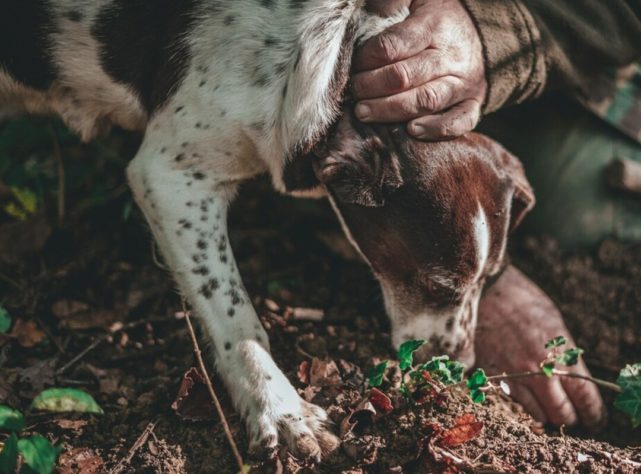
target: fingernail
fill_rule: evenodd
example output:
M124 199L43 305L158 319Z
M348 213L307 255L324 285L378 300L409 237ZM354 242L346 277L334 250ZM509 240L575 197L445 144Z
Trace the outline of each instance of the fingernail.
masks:
M358 104L356 107L355 111L356 115L360 120L364 120L368 119L371 112L371 111L370 107L364 104Z
M426 128L422 125L413 123L409 125L409 131L410 135L417 136L421 136L425 134L426 130Z

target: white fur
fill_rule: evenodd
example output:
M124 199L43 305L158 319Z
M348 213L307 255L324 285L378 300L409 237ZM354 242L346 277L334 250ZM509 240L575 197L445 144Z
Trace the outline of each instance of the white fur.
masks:
M162 111L150 119L144 143L129 169L130 184L175 275L181 289L200 316L217 352L216 363L238 411L245 417L253 446L272 448L281 440L294 449L304 439L313 439L316 444L310 455L318 457L320 444L331 436L327 430L325 412L302 400L269 355L266 335L244 290L241 305L236 305L233 319L226 315L231 305L229 282L240 279L230 248L223 263L213 245L204 252L211 276L219 279L220 287L214 297L206 298L197 291L205 279L193 273L193 251L197 246L198 232L206 231L208 240L219 241L226 233L225 213L237 182L269 169L276 187L283 189L281 178L286 158L293 147L323 132L335 118L339 110L329 107L328 93L341 43L350 17L356 16L359 22L367 18L356 7L356 0L332 21L324 21L342 1L338 0L308 1L295 18L285 15L286 9L279 5L276 14L245 2L234 2L224 14L210 15L203 11L203 19L189 38L193 58L191 67L181 87ZM266 33L277 38L279 46L268 52L267 64L287 63L286 74L261 87L246 83L256 64L256 53ZM185 203L211 199L208 223L219 213L216 229L201 223L202 213ZM225 13L237 18L232 28L223 28L222 23ZM367 24L379 30L390 21L370 19ZM187 218L195 227L180 230L179 221ZM206 174L206 180L198 181L190 177L196 171ZM174 157L183 153L187 158L176 164ZM293 67L301 44L299 68ZM286 82L287 95L281 95ZM197 122L208 128L196 128ZM369 30L361 28L362 37ZM255 31L263 32L257 40ZM265 125L258 130L257 122Z
M475 277L476 281L486 269L486 265L490 250L490 229L488 225L485 212L480 203L478 205L478 212L473 221L473 234L476 246L477 266L477 273Z
M191 52L191 63L182 83L164 107L148 117L132 89L111 79L100 67L98 45L90 34L91 25L109 0L52 0L59 24L50 47L60 75L49 91L39 92L18 84L0 70L0 101L9 112L57 113L87 141L112 124L145 130L144 142L128 169L128 181L180 288L200 318L216 352L216 364L235 405L247 423L253 447L274 448L279 441L308 456L319 457L321 446L331 440L324 411L303 401L270 356L268 340L242 284L227 237L226 213L238 182L269 169L276 187L284 190L281 178L286 159L296 146L320 136L338 116L337 104L329 100L330 88L348 23L356 21L357 41L362 41L407 16L407 8L388 20L364 13L361 0L311 0L291 9L289 1L277 0L275 9L266 9L254 0L202 3L193 29L184 40ZM84 18L80 23L64 19L63 13L70 8L80 10ZM274 38L277 44L265 49L266 37ZM224 24L227 16L234 16L233 26ZM257 80L264 72L268 77L267 84ZM274 73L275 65L281 65L283 73Z

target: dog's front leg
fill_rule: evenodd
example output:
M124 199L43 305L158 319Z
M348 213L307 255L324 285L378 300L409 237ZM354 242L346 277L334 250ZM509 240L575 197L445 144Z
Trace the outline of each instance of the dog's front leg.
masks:
M268 339L240 279L227 236L226 214L236 186L218 179L209 172L196 169L197 165L181 168L176 165L176 158L182 151L147 143L152 141L149 136L128 169L128 177L137 202L142 209L183 294L191 304L213 344L217 370L224 381L236 408L246 421L250 437L250 450L257 452L273 450L279 442L286 444L297 456L317 458L336 447L339 440L328 430L326 413L318 407L303 401L270 356Z

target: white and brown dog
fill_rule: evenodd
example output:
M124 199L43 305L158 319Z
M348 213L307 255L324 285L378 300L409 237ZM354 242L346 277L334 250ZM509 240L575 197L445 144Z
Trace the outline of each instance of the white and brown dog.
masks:
M502 267L507 233L534 202L519 162L492 141L476 134L449 142L426 144L410 140L399 126L365 126L340 109L354 46L408 16L405 10L390 18L374 17L363 8L363 0L9 0L0 7L0 119L19 112L57 114L86 141L114 125L144 131L144 140L128 169L128 181L183 294L194 308L214 346L216 366L248 428L253 449L270 449L285 443L296 455L318 458L338 445L322 409L303 401L269 355L269 342L244 289L227 238L226 213L240 182L259 173L270 172L276 189L284 192L319 187L327 192L349 239L367 261L382 286L395 346L412 337L430 341L423 355L446 352L472 363L477 306L484 281Z

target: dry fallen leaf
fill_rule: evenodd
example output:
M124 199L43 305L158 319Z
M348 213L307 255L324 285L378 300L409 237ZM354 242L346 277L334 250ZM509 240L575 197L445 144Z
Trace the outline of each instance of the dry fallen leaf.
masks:
M343 419L340 426L340 436L343 438L357 428L359 429L372 424L377 413L375 408L368 398L363 398L355 408L350 413L350 414Z
M98 328L107 329L121 318L118 311L114 310L101 309L97 310L92 309L85 303L79 301L68 299L64 299L58 301L52 305L51 310L55 317L59 319L63 327L73 330L84 330Z
M62 429L67 430L72 430L76 431L80 430L86 426L89 422L85 420L76 420L60 419L53 422Z
M310 381L309 383L314 386L318 386L322 387L338 385L342 382L336 363L332 360L327 361L316 358L313 358L309 373Z
M100 472L104 472L104 460L92 450L88 448L75 448L71 450L63 452L60 456L58 463L58 472L61 474L95 474Z
M477 420L473 414L469 413L458 418L455 422L455 426L449 429L447 429L439 436L440 440L439 444L444 447L455 447L465 443L470 440L475 438L483 430L483 423Z
M46 334L39 329L35 321L31 320L26 321L22 319L17 319L14 323L13 328L9 336L16 339L17 341L22 347L29 348L33 347L42 341L46 338Z
M309 361L305 360L300 363L298 367L297 374L299 381L304 384L309 384L310 382L310 366Z
M19 264L25 257L39 253L43 248L52 232L51 228L48 224L45 215L38 215L27 220L19 222L12 222L4 224L0 227L0 259L10 264Z
M385 414L390 413L394 408L391 399L384 393L376 388L372 388L369 395L369 400L378 412Z
M198 369L191 367L183 376L177 397L172 404L172 408L181 418L192 421L201 421L214 419L214 408L208 391L203 378Z

